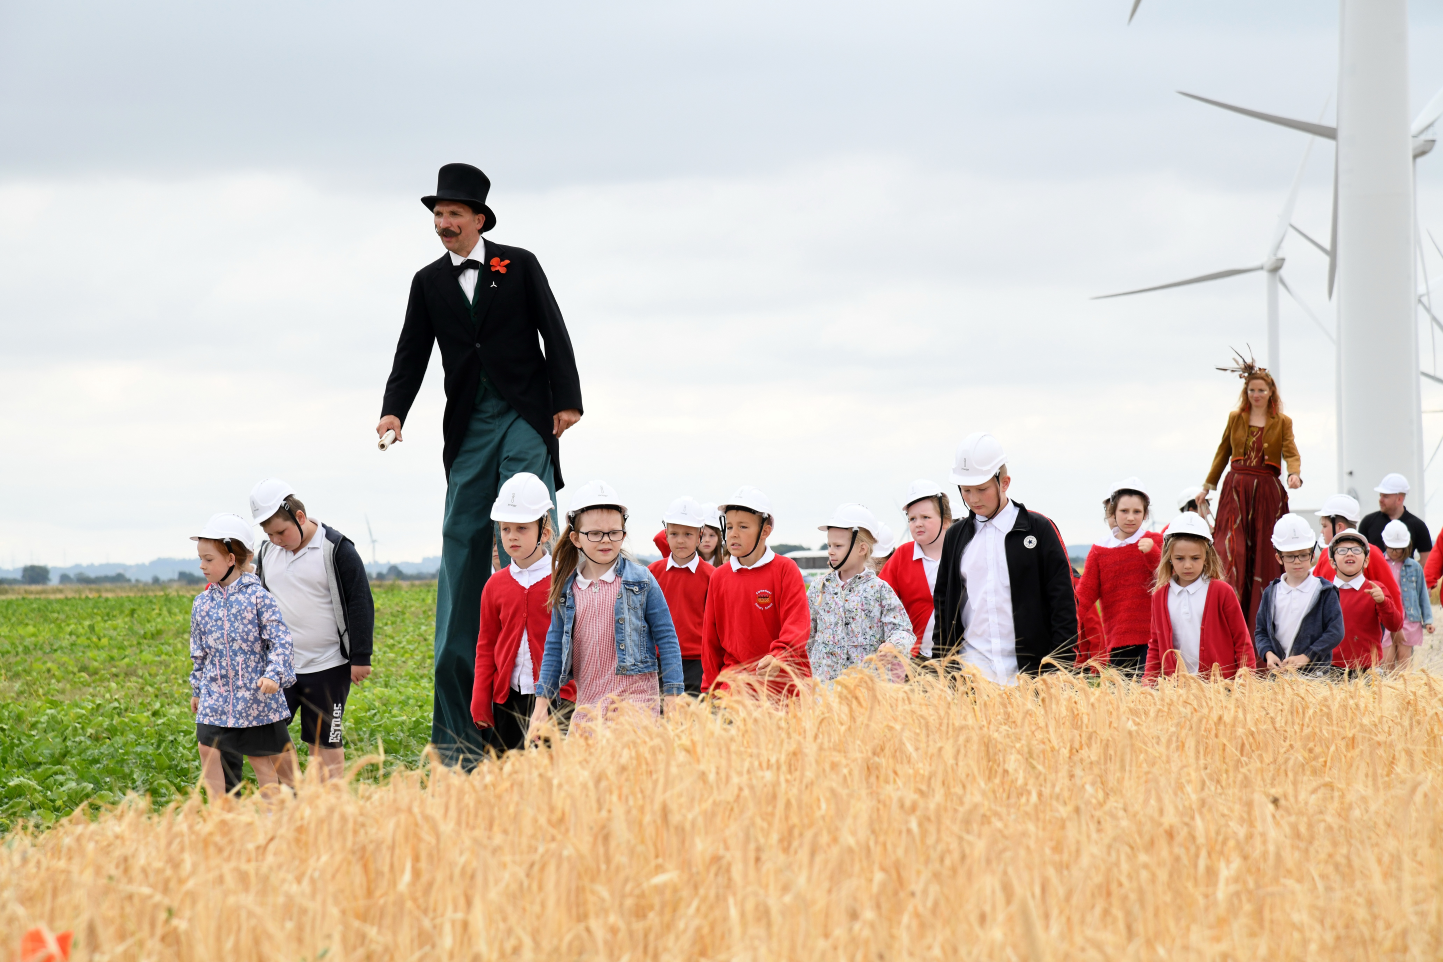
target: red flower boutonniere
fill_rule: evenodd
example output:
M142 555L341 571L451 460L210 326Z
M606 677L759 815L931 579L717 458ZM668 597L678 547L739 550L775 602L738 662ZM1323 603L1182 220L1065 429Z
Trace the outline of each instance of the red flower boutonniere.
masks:
M502 260L498 257L493 257L489 262L491 270L505 274L507 271L507 266L511 262L508 260Z

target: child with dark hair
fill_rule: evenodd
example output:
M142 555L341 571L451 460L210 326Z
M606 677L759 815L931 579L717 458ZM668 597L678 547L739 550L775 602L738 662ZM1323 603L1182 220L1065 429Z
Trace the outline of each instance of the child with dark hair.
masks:
M235 514L217 514L191 540L196 542L201 568L209 583L193 603L190 634L192 710L196 717L196 731L204 783L213 800L226 793L222 752L248 757L263 793L270 794L279 782L293 787L295 778L294 752L287 726L289 711L281 689L295 683L291 636L277 603L248 569L251 553L250 525Z
M1344 635L1343 616L1336 586L1309 573L1316 555L1316 537L1307 522L1297 514L1289 514L1278 520L1271 537L1283 574L1264 589L1254 628L1255 648L1261 663L1270 671L1298 670L1313 676L1327 673L1331 666L1332 652Z
M1150 514L1151 500L1139 478L1131 477L1114 486L1108 498L1103 501L1104 515L1111 532L1108 538L1093 545L1088 554L1076 592L1078 609L1089 609L1099 602L1108 651L1091 653L1095 660L1107 663L1133 678L1140 677L1145 669L1151 632L1151 598L1161 551L1162 537L1145 531L1143 526Z
M699 556L701 535L710 514L690 496L672 501L663 515L663 543L666 547L662 559L649 566L666 599L677 634L686 694L700 695L702 690L702 626L709 586L714 568Z
M1333 652L1332 664L1335 669L1350 671L1365 671L1378 665L1382 659L1382 642L1388 632L1400 631L1403 623L1402 609L1379 584L1367 578L1365 570L1371 547L1366 538L1358 531L1349 529L1334 534L1329 545L1329 556L1336 572L1333 583L1337 586L1344 624L1344 636Z
M1223 577L1222 564L1212 542L1212 534L1203 518L1194 514L1183 514L1171 525L1161 553L1151 611L1151 636L1144 680L1155 681L1159 674L1171 675L1181 670L1190 674L1208 676L1215 671L1228 679L1256 666L1253 643L1237 595Z

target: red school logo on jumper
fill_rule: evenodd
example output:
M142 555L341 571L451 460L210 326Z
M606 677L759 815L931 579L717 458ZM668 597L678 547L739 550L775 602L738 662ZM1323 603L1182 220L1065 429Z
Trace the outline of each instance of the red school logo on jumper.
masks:
M763 588L756 591L755 596L755 603L759 610L768 610L773 605L773 596L771 590Z

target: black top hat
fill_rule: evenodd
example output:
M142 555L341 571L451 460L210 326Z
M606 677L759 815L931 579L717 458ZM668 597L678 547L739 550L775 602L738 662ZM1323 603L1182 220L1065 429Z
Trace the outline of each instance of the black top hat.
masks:
M464 163L450 163L440 167L436 194L421 198L423 204L432 211L438 201L453 201L467 204L474 212L486 215L482 229L483 233L492 229L497 219L485 202L490 186L489 178L478 168Z

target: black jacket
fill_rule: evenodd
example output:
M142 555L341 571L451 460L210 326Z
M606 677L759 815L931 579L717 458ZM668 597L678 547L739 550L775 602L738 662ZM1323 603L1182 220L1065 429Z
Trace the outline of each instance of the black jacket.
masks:
M1338 588L1331 582L1323 581L1313 602L1303 618L1292 646L1293 655L1307 655L1309 660L1303 671L1309 674L1325 672L1331 668L1333 650L1343 639L1345 631ZM1265 587L1257 610L1254 632L1254 640L1259 670L1266 667L1266 653L1271 650L1280 660L1288 657L1276 635L1274 623L1274 599L1281 577Z
M373 648L374 604L364 564L353 542L335 529L326 524L324 529L327 542L331 545L331 560L327 563L328 585L332 590L332 607L341 652L353 666L370 666ZM269 542L262 542L255 559L256 573L264 588L266 584L264 561L272 546ZM330 576L334 570L334 581Z
M434 342L440 347L447 401L443 422L443 465L448 475L466 434L483 371L502 398L543 438L553 463L555 488L563 487L557 440L552 433L552 415L567 409L583 409L578 375L567 328L538 261L529 251L484 240L484 260L473 250L473 259L483 260L476 287L475 321L448 254L418 271L413 279L405 319L383 401L382 416L394 415L404 422L424 378ZM491 265L493 258L506 263L504 273ZM544 355L537 336L546 344Z
M1019 674L1039 674L1043 669L1042 660L1048 656L1065 664L1074 660L1077 631L1077 618L1071 566L1058 531L1048 517L1028 510L1019 502L1014 502L1019 510L1013 528L1003 537L1008 568ZM976 533L975 515L971 515L950 527L945 536L934 592L935 619L932 657L939 659L960 655L963 641L962 612L967 599L967 587L960 570L961 555Z

